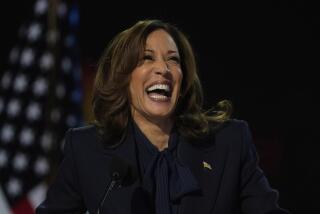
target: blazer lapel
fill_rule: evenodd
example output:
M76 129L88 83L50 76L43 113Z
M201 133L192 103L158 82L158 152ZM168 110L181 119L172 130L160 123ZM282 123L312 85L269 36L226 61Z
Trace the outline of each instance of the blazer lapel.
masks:
M193 213L204 213L202 214L212 213L219 191L220 184L224 169L225 164L225 160L227 156L226 151L220 150L218 154L215 141L215 135L210 135L204 139L193 142L187 142L187 140L181 137L180 140L178 150L178 157L182 164L189 166L191 171L194 175L198 182L201 189L201 193L197 194L189 195L183 198L180 205L178 213L184 214Z
M110 159L111 156L116 156L122 159L129 164L134 172L136 178L134 182L129 184L114 188L110 194L109 203L104 204L104 208L102 209L106 211L102 213L106 213L125 214L132 213L132 208L133 210L132 203L133 195L136 194L137 187L140 185L140 181L137 176L138 174L138 167L136 153L136 147L134 141L134 136L129 125L126 138L122 144L113 149L104 149L104 156ZM106 180L106 185L111 179L109 176Z

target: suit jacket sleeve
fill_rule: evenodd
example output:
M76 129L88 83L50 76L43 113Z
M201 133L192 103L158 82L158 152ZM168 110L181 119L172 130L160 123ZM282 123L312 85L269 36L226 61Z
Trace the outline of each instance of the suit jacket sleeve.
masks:
M45 200L36 210L36 214L59 213L85 213L85 209L82 197L80 193L80 187L73 153L72 130L69 130L66 135L65 140L64 153L64 157L62 161L57 175L54 181L48 190L47 195Z
M241 160L241 176L240 183L241 191L240 195L241 203L241 208L243 213L250 214L275 214L277 213L282 214L289 213L279 207L277 202L278 198L278 192L271 188L263 172L258 165L258 159L255 147L254 146L249 128L246 122L244 122L242 128L242 137Z

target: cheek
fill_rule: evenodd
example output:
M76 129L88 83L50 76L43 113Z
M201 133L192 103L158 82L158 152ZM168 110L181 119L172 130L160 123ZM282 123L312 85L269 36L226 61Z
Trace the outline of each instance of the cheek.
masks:
M137 93L141 93L140 92L143 87L143 82L145 81L147 74L146 76L146 72L144 68L141 68L134 70L131 75L130 86L131 84L130 91L131 89L133 94Z
M136 71L133 71L131 74L129 85L130 89L130 92L133 96L134 94L134 93L137 87L137 82L139 82L139 75L137 74L140 74Z

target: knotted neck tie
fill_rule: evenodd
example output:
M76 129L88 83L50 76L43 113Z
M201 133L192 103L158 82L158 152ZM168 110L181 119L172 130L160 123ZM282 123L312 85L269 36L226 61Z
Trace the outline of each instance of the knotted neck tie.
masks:
M174 132L170 135L168 147L162 151L159 151L142 133L136 125L135 130L136 141L138 145L140 167L142 167L142 186L150 195L154 196L155 214L175 214L176 210L174 205L185 195L195 191L200 190L199 185L188 167L180 163L177 159L177 154L176 156L178 141L178 136L176 132Z

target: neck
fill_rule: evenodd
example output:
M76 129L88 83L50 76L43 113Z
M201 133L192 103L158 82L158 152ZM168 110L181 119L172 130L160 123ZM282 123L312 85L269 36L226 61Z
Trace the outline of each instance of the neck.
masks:
M143 117L136 114L137 115L133 115L133 118L135 122L143 133L153 145L157 147L159 151L161 151L168 147L168 144L169 138L173 124L171 119L167 119L155 120L147 119Z

